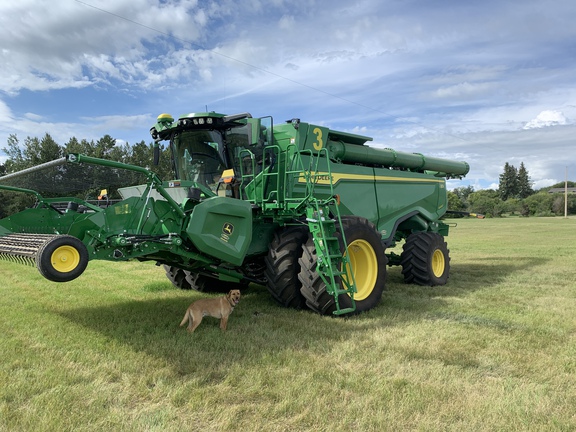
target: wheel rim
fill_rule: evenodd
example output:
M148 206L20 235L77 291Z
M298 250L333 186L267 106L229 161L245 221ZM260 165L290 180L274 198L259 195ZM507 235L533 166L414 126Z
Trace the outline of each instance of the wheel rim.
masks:
M353 272L357 291L353 298L359 301L367 298L373 291L378 275L378 267L377 258L373 248L366 240L354 240L348 247L350 266Z
M433 252L432 259L432 271L435 277L439 277L438 278L442 276L445 270L445 259L444 255L441 250L437 249Z
M54 250L51 256L51 262L54 269L55 270L62 273L66 273L72 271L79 265L80 261L80 254L77 249L71 246L61 246Z

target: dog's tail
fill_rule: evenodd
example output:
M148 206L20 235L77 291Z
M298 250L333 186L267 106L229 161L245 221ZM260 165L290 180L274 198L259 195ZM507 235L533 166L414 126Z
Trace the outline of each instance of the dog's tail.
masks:
M190 310L188 309L185 314L182 321L181 320L180 327L181 327L185 325L190 319L191 322Z

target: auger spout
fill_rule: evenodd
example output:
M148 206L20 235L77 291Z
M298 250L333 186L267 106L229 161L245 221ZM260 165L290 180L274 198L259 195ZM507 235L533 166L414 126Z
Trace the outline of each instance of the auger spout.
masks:
M392 168L400 168L418 172L431 171L443 173L448 177L454 177L463 176L468 173L470 168L467 162L456 161L426 156L419 153L412 153L396 151L389 148L382 149L361 145L346 143L339 141L329 141L328 146L331 158L339 160L345 163L356 163L372 165L379 165Z

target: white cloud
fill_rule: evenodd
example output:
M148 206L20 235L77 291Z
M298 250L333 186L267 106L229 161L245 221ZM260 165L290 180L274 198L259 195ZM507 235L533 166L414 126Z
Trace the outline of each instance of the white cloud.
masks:
M476 83L462 82L452 86L439 88L435 93L438 97L443 98L454 98L459 99L476 95L483 94L494 87L494 84L490 83Z
M1 98L0 101L0 125L4 122L9 123L12 121L13 115L10 108L9 107Z
M6 47L0 53L0 89L13 95L23 89L42 90L85 87L100 82L116 79L126 82L148 81L147 76L149 72L154 75L154 69L139 66L150 63L147 56L158 51L160 58L167 59L174 53L175 39L169 40L173 34L178 44L195 42L207 24L208 19L206 10L198 9L196 0L187 1L169 0L159 4L154 0L77 1L50 3L34 0L22 0L18 2L0 2L0 28L5 29L0 34L0 46Z
M563 113L559 111L551 110L548 110L540 112L537 117L531 120L525 125L523 129L541 128L543 127L559 125L563 125L567 124L567 120Z
M554 179L544 178L534 182L532 186L534 190L538 190L542 188L549 187L560 182L559 178Z
M25 113L24 116L26 118L33 121L41 121L43 120L43 116L33 113Z

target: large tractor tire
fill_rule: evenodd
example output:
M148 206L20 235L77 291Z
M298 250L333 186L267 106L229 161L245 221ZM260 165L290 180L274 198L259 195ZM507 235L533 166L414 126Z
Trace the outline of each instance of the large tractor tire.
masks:
M354 296L356 308L355 313L360 313L372 309L380 302L382 294L385 288L387 259L380 235L373 224L364 218L352 216L344 216L342 220L342 229L347 243L350 265L356 284L357 292ZM332 314L336 309L335 297L327 291L326 285L316 271L317 263L317 255L313 240L309 238L303 249L303 254L300 260L301 270L299 277L302 284L301 291L309 308L323 315ZM346 308L351 306L351 298L346 294L341 294L338 298L340 308ZM340 231L338 234L341 251L345 251L344 245Z
M202 274L193 272L179 268L180 267L164 265L166 275L173 285L180 289L189 290L194 290L204 292L225 293L232 289L240 289L248 287L245 284L219 280Z
M449 277L450 265L449 251L443 237L437 233L427 232L418 232L410 235L403 246L403 251L401 255L401 260L402 272L406 283L412 283L424 286L433 286L446 284Z
M56 282L67 282L76 278L82 274L86 268L89 260L89 255L85 246L78 238L67 235L60 235L53 238L42 245L37 252L36 257L36 266L41 275L47 279Z
M305 307L305 300L300 291L302 285L298 278L300 271L300 267L299 260L302 255L303 245L308 238L309 232L307 226L290 226L279 230L274 235L269 248L269 253L265 259L266 267L265 273L267 281L267 289L275 300L283 306L300 309Z

